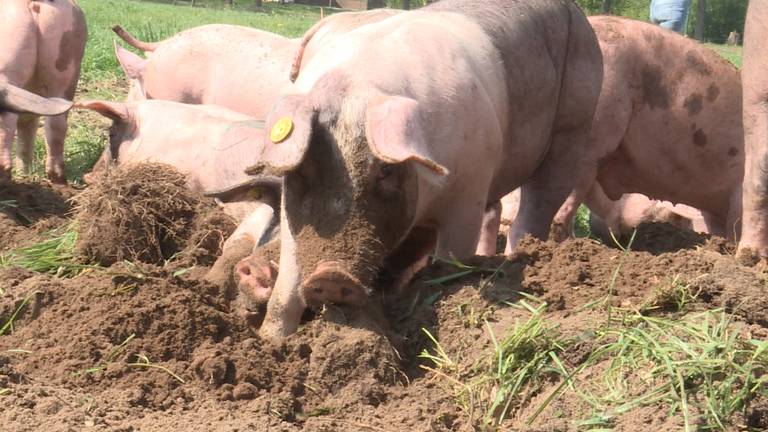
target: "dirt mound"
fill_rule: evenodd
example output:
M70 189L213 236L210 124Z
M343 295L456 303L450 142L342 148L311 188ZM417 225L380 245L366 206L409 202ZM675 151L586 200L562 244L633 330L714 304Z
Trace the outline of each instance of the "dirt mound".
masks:
M14 269L0 270L0 326L15 318L0 337L0 429L22 431L63 431L88 429L110 431L222 430L285 431L447 431L491 428L487 413L498 388L478 381L478 371L502 366L492 354L498 345L510 343L510 332L532 317L530 307L548 303L529 355L551 348L568 370L576 370L607 342L598 338L610 306L616 322L635 316L686 320L707 309L724 308L750 339L761 340L768 336L768 304L764 294L765 278L758 268L742 267L732 256L708 245L669 253L635 251L627 252L584 239L555 244L525 238L514 257L477 258L461 264L438 262L423 270L406 293L378 293L367 308L324 307L302 325L297 334L278 344L262 340L236 309L236 301L218 286L204 282L206 252L226 232L212 212L202 219L193 207L186 250L198 250L172 266L122 262L69 279ZM594 411L577 393L570 390L553 368L542 371L542 380L515 398L499 430L576 431L588 428L578 422ZM682 430L682 415L658 401L616 414L597 426L625 431ZM745 425L761 431L767 427L765 398L758 397L731 419L727 426ZM602 383L610 365L601 361L573 375L581 385ZM694 380L685 383L694 424L701 424L701 405ZM561 392L530 422L539 407L559 387ZM627 382L654 388L628 372ZM566 342L547 348L549 339Z
M669 223L653 222L645 222L638 226L634 241L632 243L632 250L649 252L655 255L668 252L672 252L684 249L693 249L699 246L706 244L710 236L692 231L686 230L682 230Z
M172 257L191 242L193 248L215 253L219 250L225 236L232 232L232 223L222 216L210 216L211 205L203 203L199 197L187 189L185 176L166 164L144 163L105 171L95 183L75 198L76 206L75 218L78 232L77 251L89 261L107 266L123 260L160 264Z

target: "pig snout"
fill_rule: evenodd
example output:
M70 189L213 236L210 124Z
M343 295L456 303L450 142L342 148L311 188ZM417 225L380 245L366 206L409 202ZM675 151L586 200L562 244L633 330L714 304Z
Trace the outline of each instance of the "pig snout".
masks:
M305 280L301 285L301 292L305 302L309 306L318 306L327 303L354 305L362 305L366 301L368 296L366 291L362 284L353 276L348 272L344 268L340 263L334 262L321 262L317 267L314 273Z
M266 258L262 257L249 256L241 260L235 267L235 272L238 283L238 290L249 299L251 304L264 304L268 302L277 276L277 264Z

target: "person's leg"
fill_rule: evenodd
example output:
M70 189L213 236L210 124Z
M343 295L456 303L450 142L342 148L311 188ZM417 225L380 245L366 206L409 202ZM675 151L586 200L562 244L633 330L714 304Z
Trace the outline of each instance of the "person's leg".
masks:
M651 4L650 13L651 22L659 25L664 28L680 33L685 31L687 24L687 20L691 4L691 0L653 0Z

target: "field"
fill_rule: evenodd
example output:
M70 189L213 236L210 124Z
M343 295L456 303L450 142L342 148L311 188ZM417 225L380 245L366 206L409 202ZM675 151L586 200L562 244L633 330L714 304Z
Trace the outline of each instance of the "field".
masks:
M467 262L437 262L424 269L404 293L376 292L365 308L328 306L307 316L297 335L277 345L257 337L258 316L243 316L232 286L220 287L202 280L234 224L202 198L184 191L179 178L156 167L114 175L103 189L84 188L79 181L104 147L107 122L92 114L77 111L72 114L67 150L69 187L50 186L37 175L0 186L0 431L400 431L512 430L529 431L762 431L768 429L768 304L765 267L734 258L732 243L661 224L643 224L634 236L608 246L586 237L558 244L525 239L514 257L475 258ZM191 26L215 21L248 25L296 37L319 18L319 8L268 5L264 12L217 10L122 0L78 0L88 17L91 34L78 98L123 99L127 86L113 57L111 26L119 23L143 40L159 40ZM723 56L740 65L740 48L712 45ZM172 223L150 221L148 215L173 215ZM127 246L119 238L147 240L148 244Z

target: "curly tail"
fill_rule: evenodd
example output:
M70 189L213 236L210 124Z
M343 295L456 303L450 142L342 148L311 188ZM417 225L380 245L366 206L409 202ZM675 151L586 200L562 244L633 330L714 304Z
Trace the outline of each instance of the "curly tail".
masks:
M112 29L114 33L115 33L128 44L133 47L141 50L145 52L152 52L159 46L160 42L147 42L141 41L137 39L132 35L125 30L119 25L115 25Z

